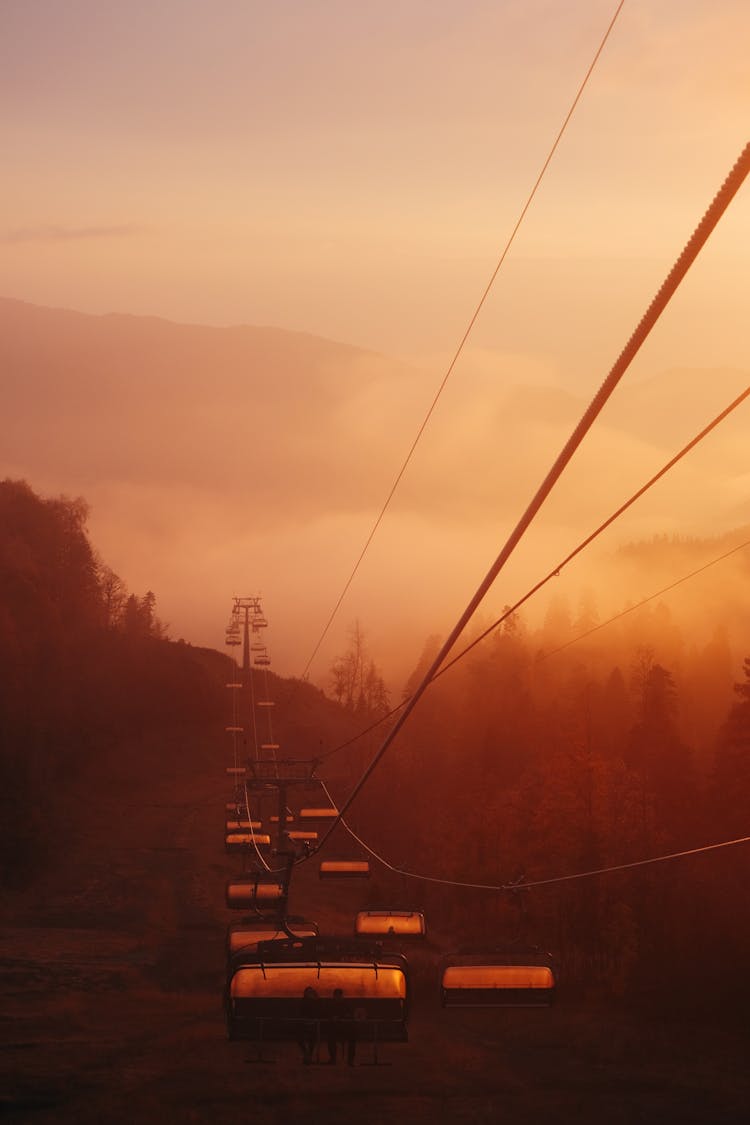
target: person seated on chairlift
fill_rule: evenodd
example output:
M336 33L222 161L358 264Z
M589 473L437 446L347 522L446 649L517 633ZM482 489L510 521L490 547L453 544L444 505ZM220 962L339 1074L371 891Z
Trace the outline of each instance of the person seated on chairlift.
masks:
M312 986L308 986L304 989L301 1006L301 1015L304 1022L301 1028L299 1042L303 1053L303 1063L308 1066L313 1060L313 1054L318 1042L318 1031L320 1015L320 1005L318 993Z
M331 1016L327 1031L327 1042L329 1057L329 1064L336 1064L337 1059L338 1043L346 1044L348 1065L353 1066L355 1061L356 1043L355 1028L351 1006L345 1001L343 990L339 988L334 988L330 1008Z

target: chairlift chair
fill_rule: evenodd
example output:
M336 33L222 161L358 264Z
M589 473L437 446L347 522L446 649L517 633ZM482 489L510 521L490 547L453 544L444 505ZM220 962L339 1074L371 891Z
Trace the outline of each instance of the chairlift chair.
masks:
M270 846L270 835L262 833L250 832L227 832L225 835L225 849L228 854L233 854L237 852L244 852L255 847L262 848Z
M318 925L299 916L288 916L280 920L252 918L231 923L227 930L227 954L230 959L242 955L255 952L260 941L288 939L292 937L300 938L318 936Z
M269 874L268 878L252 877L242 877L228 881L225 890L225 899L227 907L234 910L256 910L256 912L273 913L278 917L283 916L283 910L287 896L287 889L284 883L273 879Z
M326 860L321 862L319 866L319 878L370 878L370 866L368 860L349 860Z
M243 833L253 831L259 831L262 827L262 821L250 820L243 817L239 819L225 820L225 830L227 835L231 833Z
M478 952L449 956L441 973L441 1002L444 1007L534 1007L549 1006L554 1000L556 981L551 955L536 949L525 950Z
M395 936L413 938L425 938L426 931L424 914L419 911L381 910L364 910L357 912L354 929L355 935L369 938Z
M225 997L228 1035L230 1039L252 1040L258 1044L299 1039L309 1027L311 1012L303 1010L303 994L308 986L316 992L314 1019L318 1040L333 1018L358 1042L372 1042L377 1063L377 1045L384 1042L404 1042L408 1040L409 985L407 960L400 953L385 953L378 947L347 946L334 939L312 938L260 942L255 953L241 956L241 963L230 971ZM342 1019L333 996L334 989L342 989L347 1015Z

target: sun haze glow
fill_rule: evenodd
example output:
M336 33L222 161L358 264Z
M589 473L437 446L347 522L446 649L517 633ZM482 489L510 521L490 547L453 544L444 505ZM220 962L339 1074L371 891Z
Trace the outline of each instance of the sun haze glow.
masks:
M231 594L261 591L273 624L274 668L298 675L349 572L616 6L613 0L479 2L290 3L76 0L66 4L7 0L0 15L3 174L0 272L6 369L3 475L24 477L40 492L82 494L92 503L91 532L105 559L136 589L153 588L174 636L218 646ZM616 356L745 143L750 90L746 61L750 11L744 0L627 0L577 111L318 665L321 682L348 621L360 616L399 675L413 663L426 634L449 628L589 398ZM747 185L735 200L554 498L496 600L505 605L639 485L747 384L747 289L750 213ZM737 417L649 503L627 518L607 546L645 534L715 535L748 521L742 417ZM87 314L35 313L17 301Z

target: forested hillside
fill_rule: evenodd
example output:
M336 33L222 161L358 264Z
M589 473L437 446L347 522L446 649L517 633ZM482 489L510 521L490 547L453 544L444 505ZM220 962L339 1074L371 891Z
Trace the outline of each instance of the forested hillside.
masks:
M681 1004L714 1003L749 988L736 972L750 938L750 913L746 892L749 853L747 844L559 883L557 877L613 867L749 835L750 819L750 660L734 662L721 628L703 645L684 632L665 604L656 603L570 645L570 637L595 628L596 616L579 615L575 629L560 605L533 631L516 614L430 688L403 735L373 778L370 799L358 813L358 825L388 859L414 872L481 885L552 880L546 886L510 893L454 888L439 882L407 883L421 902L467 943L536 941L558 952L568 986L627 997L653 995ZM435 650L434 638L405 692L411 691Z
M175 728L203 728L216 764L216 779L223 777L227 699L230 658L223 653L167 638L167 627L157 618L155 593L134 594L97 553L87 534L85 499L41 498L24 481L0 481L0 862L0 885L21 887L32 881L58 848L65 847L70 826L59 818L63 802L68 815L85 815L87 796L86 767L102 749L129 745L132 771L142 775L144 794L148 792L149 750L155 731L168 728L173 742ZM361 716L349 714L312 685L285 681L268 671L271 695L279 702L278 732L287 754L307 758L352 735ZM143 742L143 753L133 755L132 746Z
M0 482L0 666L0 723L2 750L0 757L0 852L3 858L2 880L14 884L23 883L54 846L56 794L66 789L101 745L150 726L177 721L205 721L221 713L225 660L221 654L169 642L155 612L156 599L152 591L136 596L97 556L86 534L87 505L81 499L41 499L23 481Z
M369 843L403 868L443 879L482 884L527 883L617 866L747 835L750 798L750 659L739 665L721 627L701 643L657 602L599 630L596 610L584 600L573 621L567 607L553 603L542 626L533 630L516 614L434 685L350 812L351 822ZM39 498L24 482L0 483L0 725L0 844L5 885L26 885L63 839L55 808L100 748L180 724L214 726L219 779L228 657L167 639L152 592L133 594L96 554L86 534L86 504L80 500ZM434 923L468 943L537 941L559 954L566 985L625 995L685 995L708 1002L747 987L734 972L750 935L750 911L745 894L748 850L741 846L507 894L404 879L399 887L378 868L373 887L426 906ZM323 757L383 713L382 705L365 711L327 698L312 685L273 678L281 741L292 756ZM321 770L340 800L372 756L378 731L327 759ZM405 692L410 692L435 649L433 637Z

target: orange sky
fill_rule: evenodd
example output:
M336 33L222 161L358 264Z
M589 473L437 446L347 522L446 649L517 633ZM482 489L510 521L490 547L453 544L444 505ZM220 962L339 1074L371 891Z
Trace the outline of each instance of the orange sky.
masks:
M178 635L209 643L207 621L190 606L195 550L228 595L263 590L279 617L314 601L301 642L287 626L279 671L298 673L329 607L432 395L616 5L611 0L471 2L283 3L115 0L6 0L0 13L0 139L2 143L0 295L92 313L125 312L206 324L268 324L351 343L407 363L414 375L397 394L357 385L351 410L385 429L401 404L399 441L375 442L383 461L366 472L379 483L354 520L333 504L264 541L253 528L253 563L228 564L243 547L228 531L225 549L202 517L217 508L215 496L153 479L154 503L128 502L134 482L92 469L88 477L17 454L1 468L44 490L81 491L95 502L92 530L106 556L132 586L152 585ZM543 396L523 472L497 452L507 439L486 433L475 450L488 408L518 385L590 398L748 138L750 10L745 0L628 1L441 405L404 500L366 567L341 626L359 612L381 645L392 627L383 603L409 605L426 544L446 559L456 586L444 600L432 590L414 631L445 631L491 562L508 519L519 512L559 444L558 412ZM750 196L745 185L629 375L635 384L681 368L730 372L711 381L711 393L669 403L674 441L686 440L747 381ZM723 444L692 475L707 486L696 508L684 504L686 476L650 522L690 533L725 530L743 520L741 480L722 477ZM605 514L623 498L606 487L607 440L596 438L559 503L585 520ZM629 466L634 488L663 461L633 419L616 463ZM472 517L469 487L442 516L435 498L444 461L465 467L485 499ZM539 535L541 556L558 545L554 509ZM285 484L284 429L275 433L273 470ZM304 582L286 571L286 559L315 560ZM591 501L591 476L602 482L601 497ZM62 423L75 444L77 419ZM618 428L617 400L608 419Z

